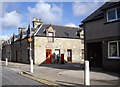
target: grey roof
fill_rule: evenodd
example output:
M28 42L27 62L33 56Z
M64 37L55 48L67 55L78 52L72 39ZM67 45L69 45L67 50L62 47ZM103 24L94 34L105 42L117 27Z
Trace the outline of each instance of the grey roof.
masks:
M120 6L120 1L118 2L107 2L104 4L94 12L89 16L82 21L83 23L86 22L94 20L99 18L103 18L104 17L104 13L103 10L116 6Z
M37 36L46 36L45 31L44 33L45 29L46 29L51 25L52 27L55 31L55 37L57 37L60 38L58 37L63 38L61 37L66 38L79 38L76 34L77 31L81 29L73 27L60 26L58 25L45 24L43 24L41 28L36 35Z

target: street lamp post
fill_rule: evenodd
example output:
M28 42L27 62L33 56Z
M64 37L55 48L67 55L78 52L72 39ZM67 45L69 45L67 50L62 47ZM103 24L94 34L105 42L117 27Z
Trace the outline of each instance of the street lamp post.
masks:
M30 39L29 37L30 49L29 53L30 57L30 72L33 73L33 64L32 51L32 39L31 26L31 15L30 18Z
M33 73L33 58L32 58L32 38L31 37L32 37L32 34L31 34L31 26L30 26L30 36L28 40L30 44L30 48L29 48L29 55L30 55L30 72ZM30 25L31 25L31 15L29 15L29 19L30 19ZM20 14L21 12L16 11L16 13ZM30 41L29 41L30 40Z
M29 41L30 39L29 43L30 41L30 52L29 50L30 54L29 52L30 56L30 72L33 73L33 64L32 51L32 36L31 29L31 25L30 27L30 36ZM30 26L31 24L31 14L30 16Z

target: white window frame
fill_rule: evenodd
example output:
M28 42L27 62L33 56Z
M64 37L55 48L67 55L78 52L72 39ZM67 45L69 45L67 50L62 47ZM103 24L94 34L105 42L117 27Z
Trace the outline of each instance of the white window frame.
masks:
M120 8L118 7L116 8L111 9L106 12L107 20L107 22L110 22L115 21L120 19L120 18L118 18L117 12L117 8ZM108 17L108 12L112 10L115 10L115 19L109 20Z
M120 59L119 54L119 41L109 41L108 44L108 59ZM117 56L115 57L110 56L110 52L109 47L110 49L110 43L114 43L112 42L117 42Z
M50 32L48 32L48 42L54 42L54 37L53 36L54 36L54 32ZM50 33L52 34L52 36L50 36ZM52 39L52 40L51 41L51 39Z

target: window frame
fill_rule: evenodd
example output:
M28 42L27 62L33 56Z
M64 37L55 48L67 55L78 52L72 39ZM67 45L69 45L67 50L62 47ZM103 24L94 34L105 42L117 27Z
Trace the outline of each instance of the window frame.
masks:
M54 32L48 32L48 36L47 34L48 38L48 42L54 42ZM52 36L49 36L49 33L52 33ZM51 39L53 40L50 40Z
M115 21L120 19L119 17L118 19L117 9L120 8L120 7L115 7L117 8L114 8L107 10L106 14L107 18L107 22L110 22ZM115 19L110 20L108 19L109 15L108 17L108 12L112 10L115 10Z
M120 8L120 7L117 7L116 10L117 17L118 21L120 18L118 18L117 9Z
M108 44L108 59L120 59L119 50L120 52L119 47L119 41L109 41ZM117 56L116 57L112 56L110 56L110 48L109 50L110 46L110 43L115 43L113 42L117 42Z

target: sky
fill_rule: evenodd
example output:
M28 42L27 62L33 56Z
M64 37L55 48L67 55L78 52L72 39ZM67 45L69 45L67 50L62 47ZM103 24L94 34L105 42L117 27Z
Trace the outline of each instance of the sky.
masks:
M30 22L30 18L31 16L31 21L34 17L42 19L43 23L46 24L52 24L66 26L79 27L80 24L83 19L84 19L92 13L102 5L106 2L95 2L98 0L94 0L91 2L74 2L76 1L70 2L46 2L42 0L43 1L31 2L2 2L2 5L0 5L0 8L2 8L2 16L0 17L2 25L2 29L1 31L0 38L7 38L11 36L12 36L13 33L18 34L18 27L25 27L27 29L28 26ZM31 23L32 25L32 22Z

